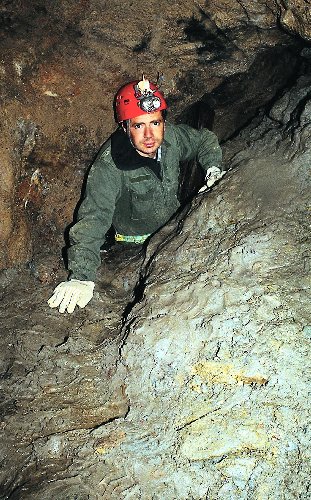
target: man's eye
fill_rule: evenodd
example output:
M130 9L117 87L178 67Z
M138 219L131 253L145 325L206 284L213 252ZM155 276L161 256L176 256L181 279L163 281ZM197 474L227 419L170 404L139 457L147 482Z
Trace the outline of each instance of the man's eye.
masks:
M152 123L156 126L157 126L161 123L159 121L155 121Z
M141 125L140 124L136 124L135 123L134 128L137 129L141 128Z

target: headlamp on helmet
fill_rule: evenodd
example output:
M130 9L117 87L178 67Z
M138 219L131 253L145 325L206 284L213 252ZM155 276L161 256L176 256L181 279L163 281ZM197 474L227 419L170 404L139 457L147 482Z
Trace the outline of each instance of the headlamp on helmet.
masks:
M148 81L143 75L143 80L139 82L135 86L135 96L138 100L138 103L142 111L150 113L158 110L161 106L161 99L153 94L157 91L156 87L153 91L150 87L149 79Z

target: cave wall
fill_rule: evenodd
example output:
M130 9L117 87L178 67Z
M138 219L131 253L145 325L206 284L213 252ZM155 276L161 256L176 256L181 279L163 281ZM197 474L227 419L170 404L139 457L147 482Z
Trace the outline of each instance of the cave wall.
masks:
M249 68L257 68L262 52L271 50L274 55L266 56L286 68L283 79L270 76L269 97L280 87L295 69L295 59L300 43L280 29L280 24L308 39L309 15L305 2L240 2L223 0L218 3L185 1L172 4L152 1L142 7L139 2L103 1L42 1L26 2L14 0L0 6L1 100L3 115L1 123L1 158L2 162L1 207L2 212L1 231L0 270L30 261L35 274L46 280L49 272L40 271L40 263L47 262L50 269L62 267L60 250L64 244L64 230L72 221L72 213L78 201L84 174L100 145L115 127L111 104L116 90L123 83L144 73L154 79L159 71L165 75L164 90L170 100L172 120L204 96L214 92L213 106L217 108L215 129L221 139L230 136L240 124L241 107L251 109L252 93L261 94L254 84L243 90L243 99L231 92L231 113L228 121L228 104L218 100L224 82L238 73L240 81ZM267 96L261 96L257 104L262 104ZM47 254L54 254L54 260L48 260Z
M39 283L27 269L11 269L0 274L0 314L3 330L0 339L0 414L0 498L4 500L51 500L118 500L122 499L171 500L308 500L310 495L310 363L308 355L311 332L310 299L310 257L311 59L308 74L304 75L268 109L262 111L234 138L224 145L224 160L231 168L222 180L210 190L200 194L151 239L144 253L128 259L113 252L100 269L92 303L72 315L61 315L44 304L51 291L51 285Z
M153 1L143 8L135 2L128 5L118 2L14 2L1 5L1 95L4 118L1 123L2 194L1 267L9 267L32 259L32 272L48 281L54 258L63 244L63 229L71 220L86 167L105 136L114 128L111 100L116 87L143 70L154 75L154 60L159 61L175 119L194 118L193 108L202 100L215 117L213 125L223 140L225 166L232 169L214 189L199 196L151 240L145 254L126 261L120 256L107 262L99 274L93 303L71 316L61 315L45 305L53 287L37 281L24 266L0 272L1 359L0 388L0 498L13 500L88 499L221 499L308 500L310 492L308 406L309 370L307 351L310 340L310 119L310 63L308 2L224 2L178 2L171 6ZM265 105L265 89L273 102L258 112L253 100ZM279 28L288 19L292 20L290 35ZM301 66L292 66L301 49L304 37ZM39 254L46 265L41 270Z

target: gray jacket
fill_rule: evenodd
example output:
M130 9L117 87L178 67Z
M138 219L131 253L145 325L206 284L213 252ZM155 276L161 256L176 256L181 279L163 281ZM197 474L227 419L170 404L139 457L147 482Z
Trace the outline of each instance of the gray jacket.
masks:
M142 235L155 232L173 215L180 205L177 197L179 180L180 162L196 158L205 171L212 166L221 167L222 152L217 139L214 133L206 129L197 130L185 125L174 125L166 122L164 138L161 148L161 161L152 160L139 155L131 145L126 135L119 128L102 147L89 172L87 180L84 198L79 208L77 221L70 231L70 247L68 251L68 261L71 278L94 281L100 262L100 249L105 240L105 236L112 224L117 232L126 235Z

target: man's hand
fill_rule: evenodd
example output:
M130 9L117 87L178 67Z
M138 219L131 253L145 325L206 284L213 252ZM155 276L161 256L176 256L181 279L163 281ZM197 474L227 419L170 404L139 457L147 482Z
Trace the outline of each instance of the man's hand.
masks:
M95 283L91 281L84 281L73 279L66 282L61 282L54 290L52 297L48 301L48 305L52 308L59 307L59 312L63 313L67 310L68 313L72 313L77 305L81 308L84 308L92 298L94 289Z
M205 179L206 186L203 186L199 191L199 193L204 192L206 189L211 187L216 181L220 179L225 175L226 171L221 171L221 169L215 166L208 169L207 168Z

